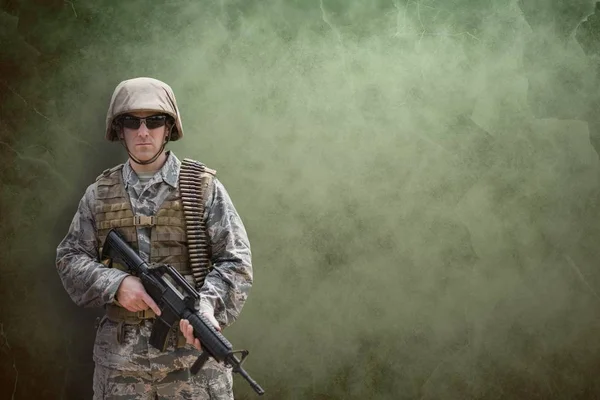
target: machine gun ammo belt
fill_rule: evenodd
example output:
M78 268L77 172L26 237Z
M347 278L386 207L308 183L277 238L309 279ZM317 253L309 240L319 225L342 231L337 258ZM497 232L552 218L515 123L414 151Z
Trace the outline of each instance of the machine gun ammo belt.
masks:
M196 289L200 290L209 271L211 266L210 261L210 243L207 236L206 224L204 220L204 207L207 191L210 187L212 178L216 171L209 169L204 165L192 159L185 158L182 163L179 175L179 190L183 207L185 221L189 260L192 273Z

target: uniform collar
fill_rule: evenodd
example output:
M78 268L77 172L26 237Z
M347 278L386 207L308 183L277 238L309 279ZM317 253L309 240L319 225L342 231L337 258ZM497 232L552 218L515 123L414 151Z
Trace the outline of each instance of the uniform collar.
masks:
M176 188L178 180L179 171L181 163L172 151L167 151L167 159L159 171L160 179L172 187ZM139 179L137 175L131 166L129 160L124 164L123 174L124 186L127 188L138 183Z

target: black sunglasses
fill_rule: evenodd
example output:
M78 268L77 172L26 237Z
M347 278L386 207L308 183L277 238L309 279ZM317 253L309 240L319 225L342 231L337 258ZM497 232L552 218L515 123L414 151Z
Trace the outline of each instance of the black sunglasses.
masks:
M154 115L143 118L139 118L131 115L125 115L119 118L119 122L124 128L131 129L139 129L143 121L148 129L155 129L161 127L165 125L169 116L165 115Z

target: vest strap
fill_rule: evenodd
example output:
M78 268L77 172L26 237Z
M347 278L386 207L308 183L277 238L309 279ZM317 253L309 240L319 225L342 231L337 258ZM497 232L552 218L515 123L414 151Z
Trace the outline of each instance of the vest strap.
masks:
M157 317L153 310L149 309L136 312L132 312L122 307L115 304L108 304L106 307L106 318L117 323L116 338L118 343L122 344L124 340L124 334L125 324L134 325L139 325L143 320L152 319L156 319ZM176 343L176 348L182 348L186 346L186 340L184 335L179 329L178 324L172 328L177 336Z
M152 319L156 318L156 315L152 309L142 310L144 311L133 312L126 309L116 305L110 304L106 306L106 317L114 322L124 322L130 324L136 324L140 323L143 319Z

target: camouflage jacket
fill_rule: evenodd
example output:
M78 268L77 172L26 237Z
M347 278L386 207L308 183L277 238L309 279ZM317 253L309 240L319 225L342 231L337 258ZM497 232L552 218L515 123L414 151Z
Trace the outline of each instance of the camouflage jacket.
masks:
M199 306L201 312L212 312L223 328L230 325L239 315L252 285L252 271L250 246L244 226L223 185L215 178L205 201L205 219L212 250L212 268L200 291L201 298ZM67 234L57 248L56 266L64 287L76 304L88 307L99 307L114 302L117 290L121 282L128 274L115 268L109 268L99 262L98 245L94 215L96 196L96 184L92 184L87 189L80 203ZM198 354L191 346L175 350L172 342L164 354L152 348L147 344L151 321L145 321L139 326L126 326L123 341L119 345L116 340L116 324L111 321L103 320L97 332L94 354L95 361L107 367L132 371L138 370L165 371L189 366ZM157 213L163 202L176 187L181 163L173 153L169 152L166 162L144 187L129 164L125 164L122 170L124 184L135 214L151 216ZM139 255L148 262L151 228L138 229Z

